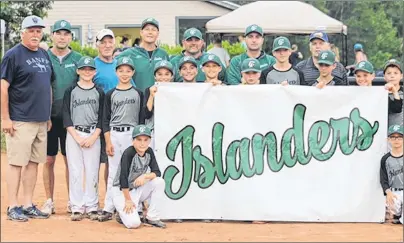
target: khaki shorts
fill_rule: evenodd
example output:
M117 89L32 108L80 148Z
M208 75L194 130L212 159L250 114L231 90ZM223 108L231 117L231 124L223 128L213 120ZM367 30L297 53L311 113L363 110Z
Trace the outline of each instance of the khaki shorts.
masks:
M13 136L7 133L6 136L7 156L9 165L22 166L26 166L30 161L38 163L46 163L47 141L47 122L26 122L12 121L15 129Z

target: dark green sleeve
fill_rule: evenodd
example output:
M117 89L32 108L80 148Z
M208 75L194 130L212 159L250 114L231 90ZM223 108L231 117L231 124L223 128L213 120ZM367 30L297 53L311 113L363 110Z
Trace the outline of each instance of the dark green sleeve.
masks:
M174 70L174 82L182 82L182 78L179 73L178 67L178 63L180 59L178 56L174 56L170 61L172 63Z
M241 83L241 76L240 63L240 59L237 55L236 57L232 58L230 62L230 64L226 71L226 83L230 85L236 85Z

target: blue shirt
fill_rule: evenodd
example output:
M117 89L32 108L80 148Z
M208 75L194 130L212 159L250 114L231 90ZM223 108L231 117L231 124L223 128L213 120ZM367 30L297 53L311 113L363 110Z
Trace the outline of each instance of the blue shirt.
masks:
M106 93L117 86L119 82L119 80L116 74L116 69L117 61L115 58L111 63L107 63L102 60L98 57L97 57L93 60L95 60L96 72L96 74L94 78L94 83L99 87L103 89L104 93ZM134 80L131 80L132 86L136 87L133 81Z
M40 48L36 51L31 50L21 44L19 44L8 50L1 63L1 78L7 81L10 85L8 90L9 98L9 109L10 119L14 121L31 122L43 122L50 119L51 105L51 85L54 80L54 76L53 71L49 57L45 50Z

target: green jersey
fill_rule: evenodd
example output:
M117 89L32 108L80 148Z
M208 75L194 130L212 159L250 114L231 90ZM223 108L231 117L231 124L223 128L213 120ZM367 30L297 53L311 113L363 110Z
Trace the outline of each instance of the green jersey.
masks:
M67 55L62 58L60 58L51 52L51 47L48 52L52 65L55 75L55 81L52 85L52 93L53 99L51 116L55 118L62 118L62 114L63 98L66 90L78 81L78 76L76 71L78 62L82 56L80 53L74 51L70 51Z
M211 55L213 55L205 52L203 52L201 56L195 59L198 65L198 73L196 79L197 82L204 82L206 79L205 73L202 70L202 60L203 60L205 56ZM174 65L175 75L174 82L183 82L182 78L179 73L179 67L178 67L180 59L185 56L184 54L184 50L181 55L177 55L171 58L170 62ZM226 68L222 63L221 65L222 69L218 77L219 80L223 81L225 80Z
M247 54L248 53L244 53L239 55L232 58L229 66L226 73L226 83L230 85L234 85L242 83L241 82L241 64L245 59L250 58ZM265 53L261 51L260 57L256 58L260 63L260 67L262 71L268 68L276 63L276 59L272 56Z
M160 48L157 48L153 51L149 52L142 47L136 46L137 47L130 48L119 54L118 58L125 56L130 57L134 64L135 68L135 73L132 78L135 83L137 88L144 92L146 88L153 86L155 82L154 73L154 68L156 63L162 60L169 60L169 57L166 51Z

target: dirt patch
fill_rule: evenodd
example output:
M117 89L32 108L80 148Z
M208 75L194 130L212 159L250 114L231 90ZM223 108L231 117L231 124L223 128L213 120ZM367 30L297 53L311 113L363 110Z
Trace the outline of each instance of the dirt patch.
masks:
M244 242L295 241L315 241L328 242L347 241L352 242L356 241L379 242L403 242L403 226L387 224L365 224L361 223L353 224L342 224L298 223L294 224L284 223L272 223L261 225L254 225L246 223L227 222L223 223L201 223L197 222L167 223L167 229L161 229L149 227L144 227L134 230L128 230L114 221L100 223L86 220L79 222L72 222L66 212L67 190L64 179L64 166L62 158L58 156L56 164L56 187L55 192L56 214L46 220L31 220L25 223L12 222L6 219L7 195L5 176L7 169L7 163L5 154L1 154L1 241L17 241L44 242L53 241L84 242L88 241L95 242L111 242L126 241L130 242L137 241L141 242L152 241L194 241L213 241L217 242L232 241ZM34 200L40 207L45 199L44 189L42 179L42 166L40 166L38 180ZM105 185L102 180L100 184L101 203L105 194ZM105 167L101 167L101 175Z

